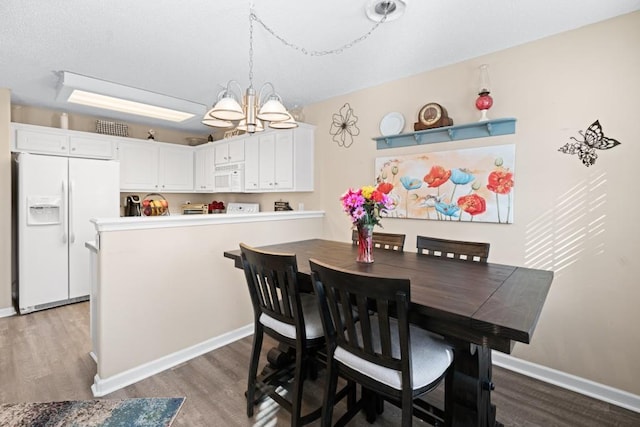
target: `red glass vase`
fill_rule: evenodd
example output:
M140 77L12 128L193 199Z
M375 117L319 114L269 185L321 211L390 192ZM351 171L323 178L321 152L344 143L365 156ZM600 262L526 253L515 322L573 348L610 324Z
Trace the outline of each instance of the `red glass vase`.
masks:
M373 254L373 225L364 224L357 226L358 238L358 253L356 261L363 263L374 263Z

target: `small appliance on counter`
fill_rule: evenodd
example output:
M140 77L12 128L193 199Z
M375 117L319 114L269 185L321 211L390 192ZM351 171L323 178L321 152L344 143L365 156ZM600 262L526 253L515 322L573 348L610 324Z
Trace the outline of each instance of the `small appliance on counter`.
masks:
M202 214L206 214L209 212L209 208L207 204L193 204L187 203L189 204L183 204L182 207L182 215Z
M126 196L125 215L126 217L135 216L141 216L141 204L139 196L136 195Z
M227 213L229 214L252 213L256 213L260 212L260 208L258 203L242 203L230 202L227 207Z

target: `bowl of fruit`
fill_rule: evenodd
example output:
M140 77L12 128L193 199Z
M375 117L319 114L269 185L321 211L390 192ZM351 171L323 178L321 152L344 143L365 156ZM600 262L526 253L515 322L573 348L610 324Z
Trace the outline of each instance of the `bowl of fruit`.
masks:
M142 211L142 216L158 216L169 215L168 201L161 195L157 193L150 193L145 196L141 203Z
M224 213L225 207L224 202L220 201L214 201L210 203L209 203L208 207L209 213Z

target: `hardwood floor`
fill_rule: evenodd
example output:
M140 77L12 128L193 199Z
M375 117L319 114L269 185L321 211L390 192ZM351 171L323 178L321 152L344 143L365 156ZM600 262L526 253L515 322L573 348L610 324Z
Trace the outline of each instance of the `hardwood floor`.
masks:
M0 403L93 399L90 389L96 370L95 364L89 355L90 348L89 327L89 305L85 302L25 315L0 319ZM290 422L287 412L266 403L253 418L246 418L244 393L251 341L249 337L204 355L106 396L106 399L185 396L186 401L175 422L174 427L189 426L286 426ZM506 426L598 426L640 426L640 415L494 366L494 382L497 388L491 397L497 406L498 420ZM322 378L305 388L305 405L312 409L321 403ZM374 425L388 427L399 425L399 410L387 404L384 412ZM360 414L350 425L357 426L370 426ZM441 399L441 390L433 393L433 399ZM341 406L337 406L336 415L345 409Z

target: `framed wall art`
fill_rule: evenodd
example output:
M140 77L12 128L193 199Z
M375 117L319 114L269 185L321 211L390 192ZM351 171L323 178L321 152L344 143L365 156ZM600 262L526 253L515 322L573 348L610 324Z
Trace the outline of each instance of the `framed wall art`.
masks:
M380 189L391 196L395 206L383 215L388 217L467 222L513 223L513 208L515 181L515 144L504 145L397 156L380 157L375 160L376 181Z

